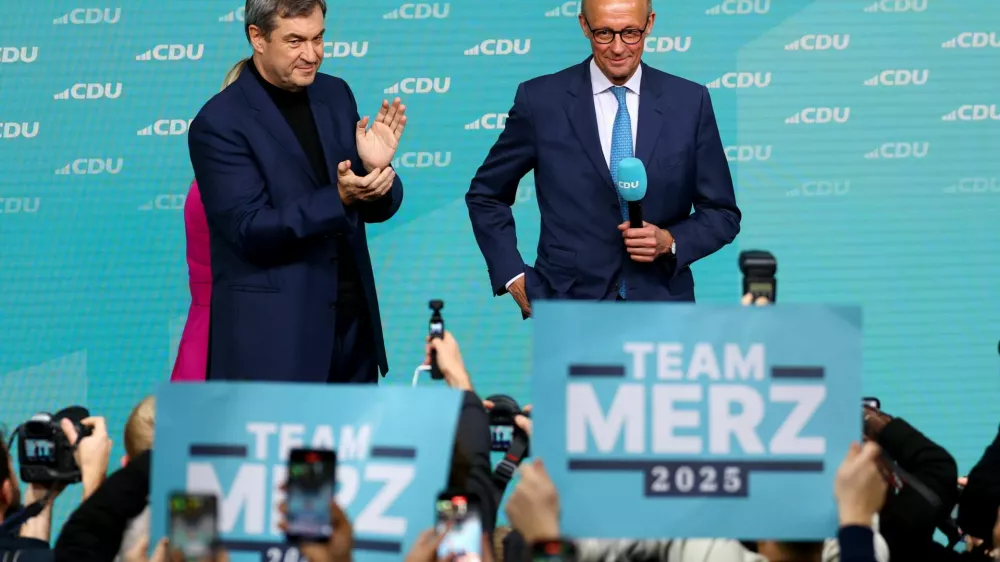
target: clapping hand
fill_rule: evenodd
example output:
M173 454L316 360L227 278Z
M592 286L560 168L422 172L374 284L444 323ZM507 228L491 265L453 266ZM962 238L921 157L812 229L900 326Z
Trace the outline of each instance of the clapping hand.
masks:
M405 107L397 97L391 105L387 100L383 100L380 110L369 128L369 117L365 117L357 123L356 136L357 151L367 171L371 172L375 170L383 169L389 166L394 156L406 124Z
M337 172L337 185L341 200L346 205L350 205L359 201L368 202L377 200L385 195L391 190L395 176L395 171L390 167L372 169L366 176L359 176L355 174L349 160L345 160L338 165Z

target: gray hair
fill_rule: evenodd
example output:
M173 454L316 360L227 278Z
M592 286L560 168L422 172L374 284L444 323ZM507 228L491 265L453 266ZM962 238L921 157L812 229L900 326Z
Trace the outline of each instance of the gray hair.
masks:
M245 23L245 32L249 41L249 29L251 25L258 27L265 38L269 40L272 32L277 28L277 18L292 18L310 15L318 5L325 17L327 10L327 0L246 0L244 17Z
M587 19L586 10L587 0L580 0L580 13ZM653 12L653 0L647 0L647 15ZM250 1L248 0L248 5Z

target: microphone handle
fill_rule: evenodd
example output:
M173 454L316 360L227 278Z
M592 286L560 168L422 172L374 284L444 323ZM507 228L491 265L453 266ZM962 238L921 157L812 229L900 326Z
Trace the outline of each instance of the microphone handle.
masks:
M628 209L630 221L630 228L643 228L642 206L640 201L632 201L628 203Z

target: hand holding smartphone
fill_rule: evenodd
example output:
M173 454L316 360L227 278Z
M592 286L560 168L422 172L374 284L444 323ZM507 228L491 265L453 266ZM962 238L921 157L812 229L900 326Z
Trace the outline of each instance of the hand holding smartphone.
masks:
M288 469L288 479L286 489L286 538L290 543L309 542L328 542L333 532L330 507L333 500L336 477L336 452L328 450L299 448L291 450L289 454Z
M212 559L218 547L218 511L217 498L213 495L173 492L169 499L169 559L174 560L180 559L186 562L199 562Z
M482 527L480 507L473 497L463 492L446 492L439 494L436 504L436 529L438 533L446 533L438 549L437 556L441 561L454 555L454 562L480 562L482 558ZM449 522L452 528L447 529Z

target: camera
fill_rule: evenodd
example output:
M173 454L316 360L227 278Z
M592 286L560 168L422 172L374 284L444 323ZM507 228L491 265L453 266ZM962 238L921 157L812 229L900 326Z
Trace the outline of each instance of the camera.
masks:
M444 302L438 299L434 299L429 302L432 313L429 323L429 334L430 338L443 338L445 330L444 325L444 321L440 311L444 308ZM444 377L437 364L436 354L432 349L431 356L431 378L434 380L442 380Z
M743 295L750 293L755 301L758 297L765 297L772 303L776 302L776 290L777 286L776 275L777 264L776 259L770 252L759 250L749 250L739 253L739 267L743 275Z
M492 444L492 451L504 453L504 457L494 469L493 482L499 494L497 500L499 501L520 463L529 456L529 435L515 424L515 419L517 415L531 416L522 411L518 403L511 396L497 394L485 398L495 405L489 411L489 420Z
M516 425L514 421L517 415L531 416L522 411L518 403L508 395L494 395L486 398L495 405L489 412L489 418L492 446L492 451L505 453L509 452L515 440L519 438L523 439L524 449L520 455L518 461L529 456L527 434Z
M18 461L20 468L20 477L23 482L50 485L58 483L73 484L81 481L81 473L73 455L76 444L70 443L60 425L62 419L70 419L78 433L78 440L92 434L92 428L82 425L82 420L90 416L87 409L79 406L71 406L53 415L45 412L36 414L16 429L15 436L18 441Z

